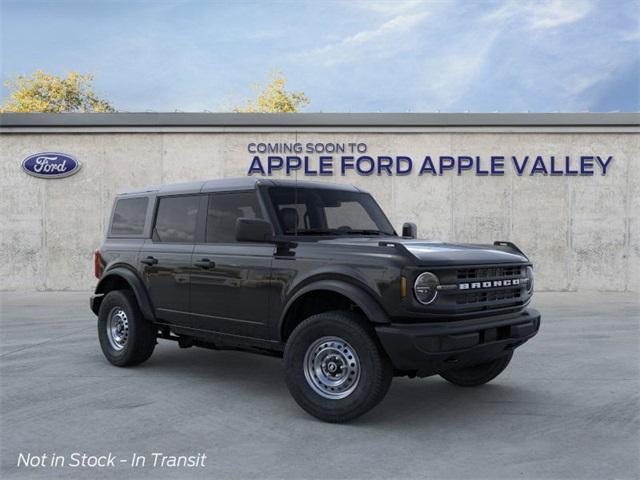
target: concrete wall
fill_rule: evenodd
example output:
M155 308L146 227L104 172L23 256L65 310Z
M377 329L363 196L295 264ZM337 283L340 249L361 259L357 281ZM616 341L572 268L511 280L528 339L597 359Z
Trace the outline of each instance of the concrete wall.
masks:
M13 133L0 135L0 162L3 167L0 179L0 286L2 290L86 289L93 286L92 253L100 244L114 193L131 187L221 177L245 175L251 158L246 149L248 142L366 142L372 155L398 154L421 158L425 155L558 155L607 154L616 157L607 176L579 177L518 177L508 169L504 177L446 176L365 177L352 174L322 180L353 183L373 193L398 229L405 220L417 222L421 238L487 243L497 239L514 241L525 250L535 264L537 290L587 290L640 291L640 137L635 133L527 133L514 129L510 132L343 133L339 132L153 133ZM64 179L44 180L26 175L19 166L24 157L42 151L60 151L74 155L84 165L78 174Z

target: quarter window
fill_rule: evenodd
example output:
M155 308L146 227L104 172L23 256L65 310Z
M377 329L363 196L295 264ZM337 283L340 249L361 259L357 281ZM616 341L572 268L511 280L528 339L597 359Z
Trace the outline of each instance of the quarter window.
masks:
M161 198L159 202L155 226L153 233L153 240L159 242L184 243L194 243L198 209L200 201L200 196L179 196Z
M209 196L206 230L206 243L232 243L236 242L236 222L238 218L262 218L262 214L260 208L256 192L240 192L213 194Z
M133 198L121 199L117 201L114 211L110 233L116 235L142 235L144 227L148 202L148 197Z

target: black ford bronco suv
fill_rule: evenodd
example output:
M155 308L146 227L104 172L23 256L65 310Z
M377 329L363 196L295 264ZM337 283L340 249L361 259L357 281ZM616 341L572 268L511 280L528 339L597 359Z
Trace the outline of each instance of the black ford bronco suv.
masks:
M400 237L371 195L353 186L248 177L165 186L129 192L116 196L105 241L95 255L95 274L99 281L89 304L98 318L98 336L103 353L114 366L133 366L150 358L158 338L177 341L180 346L239 350L284 356L287 387L300 406L312 415L329 422L343 422L364 414L383 399L394 376L424 377L437 374L455 385L476 386L489 382L507 368L515 348L534 336L539 329L540 314L528 306L533 292L532 265L512 242L496 242L492 245L467 245L415 240L416 225L405 223Z

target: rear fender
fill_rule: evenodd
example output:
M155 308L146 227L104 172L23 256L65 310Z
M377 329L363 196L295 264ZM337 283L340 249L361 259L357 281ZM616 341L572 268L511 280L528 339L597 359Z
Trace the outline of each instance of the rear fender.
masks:
M143 282L138 275L138 274L125 267L115 267L105 273L96 287L94 296L95 300L92 303L91 307L94 313L98 314L99 309L103 296L111 290L114 282L120 283L124 281L134 293L139 307L145 319L151 321L155 321L155 314L149 297Z

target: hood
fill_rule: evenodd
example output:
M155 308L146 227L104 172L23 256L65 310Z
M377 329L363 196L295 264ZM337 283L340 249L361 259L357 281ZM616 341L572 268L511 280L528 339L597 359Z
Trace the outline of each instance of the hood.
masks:
M413 255L422 263L433 265L465 265L488 264L515 263L528 262L528 259L514 248L508 246L486 245L465 244L423 241L419 240L405 240L401 242L409 251Z
M406 239L399 237L340 237L320 241L324 243L335 245L387 248L394 248L392 244L399 244L400 248L404 248L419 264L433 266L451 266L518 263L528 262L527 257L515 248L508 245L490 245L470 244L448 243L436 241ZM383 242L390 242L385 246Z

